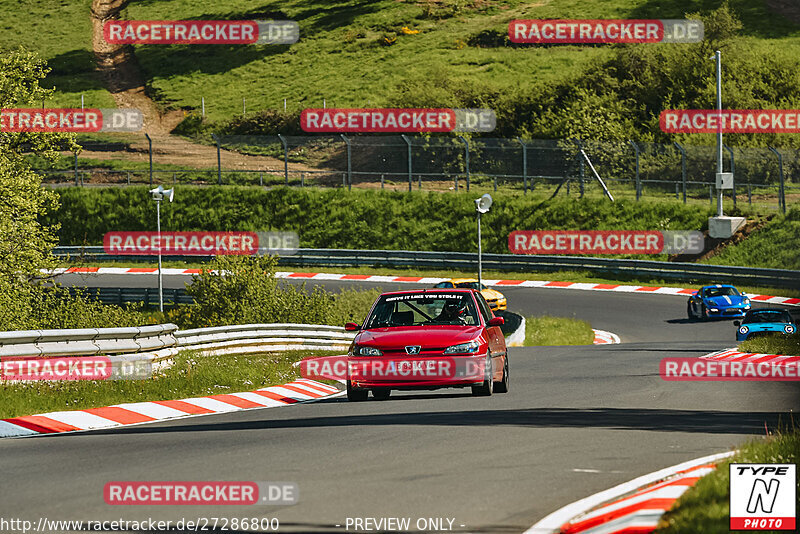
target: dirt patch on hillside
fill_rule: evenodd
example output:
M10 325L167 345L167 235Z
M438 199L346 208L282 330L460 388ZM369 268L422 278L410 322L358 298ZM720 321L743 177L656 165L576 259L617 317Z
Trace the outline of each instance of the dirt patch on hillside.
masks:
M130 0L93 0L91 10L93 32L92 43L98 69L118 108L136 108L144 114L144 133L150 135L158 163L177 165L187 168L204 168L217 166L217 153L215 147L193 143L170 133L184 117L184 112L177 110L161 113L154 101L147 94L145 81L132 46L107 43L103 35L103 26L106 21L120 19L120 14ZM221 156L223 169L282 169L283 161L272 157L249 156L223 149ZM148 159L148 142L143 136L140 141L132 144L130 150L112 152L84 150L83 156L103 160L120 158L140 161ZM298 170L306 170L311 168L293 163L292 168Z

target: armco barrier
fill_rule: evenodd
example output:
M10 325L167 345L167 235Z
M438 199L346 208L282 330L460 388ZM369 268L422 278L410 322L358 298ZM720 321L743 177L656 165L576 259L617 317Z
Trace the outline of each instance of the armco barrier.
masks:
M774 287L800 288L800 271L676 262L669 262L574 256L519 255L507 254L483 254L483 268L489 270L522 272L571 270L586 271L619 277L638 277L677 280L689 282L737 283ZM386 267L473 270L477 269L477 257L476 253L452 252L366 250L327 249L299 249L294 255L279 257L279 265L311 267L316 266L343 267ZM106 255L101 247L57 247L54 251L55 255L90 258L112 261L152 261L152 257ZM202 261L203 256L192 256L193 261ZM167 259L186 259L180 256L171 256Z
M172 357L182 349L198 350L206 354L216 354L292 350L297 349L324 350L347 350L354 336L340 327L321 325L289 324L261 324L214 327L180 331L174 323L141 327L14 331L0 332L0 357L47 358L79 356L108 355L115 369L127 362L148 361L155 369L169 367L172 363Z
M347 350L355 335L341 327L324 325L292 324L258 324L225 326L186 330L175 333L178 347L202 351L206 354L217 354L306 349L311 350Z

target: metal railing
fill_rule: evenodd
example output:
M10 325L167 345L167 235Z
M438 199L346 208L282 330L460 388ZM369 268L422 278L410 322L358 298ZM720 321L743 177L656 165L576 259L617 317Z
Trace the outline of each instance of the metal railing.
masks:
M516 255L511 254L483 254L483 268L488 270L522 272L551 271L586 271L598 274L629 278L652 278L691 282L741 283L770 287L800 288L800 271L691 263L620 259L577 256ZM370 250L328 249L298 249L294 255L280 257L277 264L284 266L317 267L383 267L472 271L477 269L477 257L476 253L454 252ZM152 256L117 256L105 254L102 247L57 247L53 253L60 256L82 257L86 260L127 261L152 261ZM201 261L209 257L191 256L192 261ZM187 259L181 256L173 256L169 259Z
M715 147L705 146L568 139L557 140L474 138L465 143L457 137L441 136L342 135L334 136L213 136L213 141L201 138L193 142L177 138L158 139L154 143L132 136L121 142L80 141L85 154L65 156L58 169L39 169L50 185L188 183L200 184L321 186L325 187L382 186L405 189L468 190L472 187L503 188L524 193L568 179L582 197L595 184L579 151L583 150L601 178L629 191L637 200L644 195L671 193L676 186L679 200L704 198L704 190L715 183ZM785 210L787 190L800 184L800 149L725 146L724 167L735 172L734 200L744 194L752 202L753 191L774 197ZM151 168L114 168L122 160L138 161L145 152L155 161ZM102 163L111 158L115 163Z

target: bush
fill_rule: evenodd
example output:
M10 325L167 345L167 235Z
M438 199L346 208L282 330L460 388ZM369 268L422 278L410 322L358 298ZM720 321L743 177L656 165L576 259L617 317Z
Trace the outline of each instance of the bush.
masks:
M140 326L150 322L139 304L125 307L106 305L91 299L81 292L73 295L66 289L59 287L20 284L0 288L0 324L3 330L18 330L116 327Z
M306 292L305 284L299 287L279 283L274 275L277 258L266 256L218 256L209 265L210 271L205 271L197 276L192 284L187 287L187 292L196 299L194 304L175 309L168 316L183 328L193 328L239 324L274 323L299 323L340 325L349 321L361 321L378 295L378 291L344 291L335 296L318 287Z

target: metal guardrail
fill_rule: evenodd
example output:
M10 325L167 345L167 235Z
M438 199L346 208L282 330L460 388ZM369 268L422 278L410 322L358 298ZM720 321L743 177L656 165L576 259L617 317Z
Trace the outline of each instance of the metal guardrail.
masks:
M90 356L104 354L121 354L154 351L175 346L176 342L174 335L178 327L172 323L140 327L45 330L13 331L0 333L0 357L35 357Z
M276 324L258 324L238 325L204 328L180 331L176 334L177 346L184 348L189 348L211 354L252 352L257 351L305 349L320 350L347 350L356 334L345 331L343 327L324 325L296 324L274 323Z
M665 279L694 283L708 282L717 283L737 283L771 287L800 288L800 271L692 263L586 257L498 254L483 254L483 268L489 270L523 272L571 270L627 278L648 278ZM342 267L381 267L473 270L477 270L477 257L476 253L452 252L366 250L330 249L299 249L294 255L279 257L278 265L284 266L315 267L319 266ZM57 247L53 253L62 256L68 255L107 261L153 261L152 256L117 256L105 254L102 247ZM192 256L193 261L202 261L208 257ZM167 259L183 260L187 257L173 256Z
M141 327L14 331L0 332L0 357L30 357L45 358L69 356L118 355L143 354L156 361L174 355L178 349L191 349L214 353L225 352L246 352L302 348L311 349L347 349L355 335L340 327L324 325L290 324L260 324L240 325L184 330L179 330L174 323ZM166 353L162 349L172 349Z

